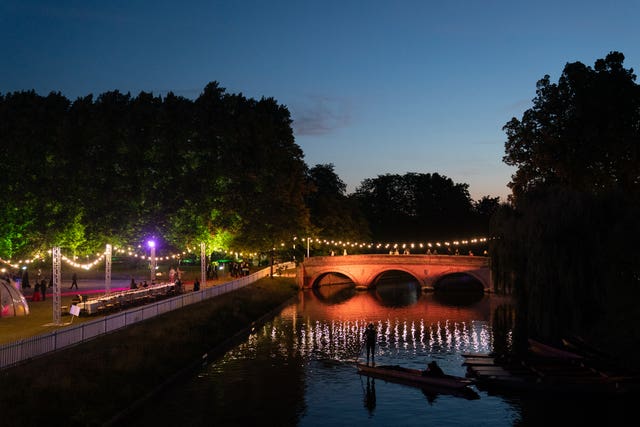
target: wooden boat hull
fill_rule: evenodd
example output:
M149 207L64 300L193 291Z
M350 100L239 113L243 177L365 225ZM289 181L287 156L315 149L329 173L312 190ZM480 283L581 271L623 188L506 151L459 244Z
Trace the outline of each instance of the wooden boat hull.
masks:
M427 376L423 376L420 370L401 367L396 365L385 365L373 366L357 363L358 373L386 380L407 383L411 385L437 388L439 389L460 390L472 384L474 382L467 378L447 375L443 377Z
M612 359L611 355L599 349L592 346L586 342L579 336L574 336L568 337L562 339L563 344L568 350L581 355L586 358L599 360L604 361L608 361Z
M531 352L538 355L542 357L555 358L565 359L572 360L578 360L583 359L583 356L573 352L559 348L537 341L533 339L528 339L529 345Z

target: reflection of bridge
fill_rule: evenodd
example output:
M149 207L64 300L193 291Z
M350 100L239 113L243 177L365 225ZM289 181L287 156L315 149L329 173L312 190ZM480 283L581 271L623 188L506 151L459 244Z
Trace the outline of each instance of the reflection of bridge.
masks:
M448 276L455 275L465 275L473 278L482 284L485 291L491 290L491 277L489 265L490 259L482 256L418 255L350 255L346 256L328 256L308 258L298 266L297 276L298 284L301 288L308 288L320 285L325 277L331 275L343 275L353 282L357 288L368 288L374 286L383 274L389 272L404 272L414 277L419 283L422 288L437 288L438 283Z

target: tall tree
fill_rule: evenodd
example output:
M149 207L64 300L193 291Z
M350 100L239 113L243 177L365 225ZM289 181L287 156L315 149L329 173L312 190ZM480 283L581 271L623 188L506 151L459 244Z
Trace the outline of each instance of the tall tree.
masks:
M366 219L360 210L356 200L349 198L346 194L346 185L335 172L333 164L317 164L308 171L308 179L311 190L307 198L307 204L309 208L311 221L314 227L313 235L317 235L329 240L344 241L369 241L370 233Z
M454 232L466 238L475 228L472 202L468 192L468 184L454 183L451 179L436 173L430 174L408 173L404 175L392 174L379 175L377 178L364 180L356 190L355 195L371 227L373 237L377 240L400 239L406 240L451 238Z
M503 127L507 135L504 162L518 168L511 181L513 205L502 205L492 223L492 261L495 283L499 288L513 291L531 334L558 339L564 335L578 333L611 346L610 338L618 341L612 346L619 350L640 338L636 310L627 303L640 297L640 251L634 243L640 238L637 216L640 209L640 93L633 70L623 68L624 54L612 51L603 59L597 60L593 69L579 62L566 64L558 83L551 83L548 75L539 81L532 108L524 112L521 120L514 118ZM623 336L615 333L624 330Z
M477 225L476 231L485 236L490 236L490 227L491 219L495 213L500 209L500 197L483 196L480 200L473 202L473 210Z
M593 69L579 62L566 64L558 83L551 83L548 74L537 83L536 96L533 100L533 107L524 112L522 119L513 118L503 127L508 138L505 148L504 162L517 168L510 185L515 198L540 185L560 185L584 191L605 192L618 187L625 192L638 194L640 189L640 88L635 82L636 77L632 69L623 68L624 54L612 51L603 59L597 60Z
M46 242L53 240L57 228L64 227L65 219L71 211L68 188L68 180L65 175L66 161L65 145L66 139L66 125L65 120L70 102L58 93L52 93L44 98L31 91L8 94L2 98L3 104L0 108L0 161L12 168L0 178L5 203L17 210L16 215L2 215L0 221L6 222L2 228L8 230L19 231L20 239L28 241L31 249L35 252L46 249ZM12 251L25 245L16 241L18 234L13 234ZM4 254L6 258L13 254Z
M224 168L227 179L227 188L223 198L231 207L238 221L238 239L246 248L254 251L289 242L296 236L304 235L309 228L309 212L304 200L308 191L305 176L307 167L303 160L304 154L295 141L291 125L290 112L284 107L277 104L273 98L264 98L258 101L229 97L226 102L233 104L228 110L234 114L234 123L236 127L222 154Z

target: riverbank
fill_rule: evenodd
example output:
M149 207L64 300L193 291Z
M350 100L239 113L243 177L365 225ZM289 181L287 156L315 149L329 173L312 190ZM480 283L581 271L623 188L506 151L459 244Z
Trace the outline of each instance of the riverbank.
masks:
M163 385L171 378L189 369L206 354L210 358L214 358L217 350L221 351L229 339L251 327L254 323L296 295L298 291L294 278L270 276L236 291L160 316L97 339L1 372L0 403L3 421L8 421L15 426L29 426L56 421L69 426L85 426L104 425Z
M65 326L58 326L53 323L53 301L52 288L47 288L46 300L33 301L34 288L32 287L22 291L29 304L29 315L24 317L4 317L0 323L0 344L8 343L53 331ZM77 294L87 297L97 296L105 293L104 277L85 272L78 280L78 289L69 289L70 283L64 282L61 288L61 306L66 308L62 310L62 320L65 325L73 320L68 310ZM134 277L133 273L120 273L112 281L111 292L130 289L130 277ZM193 290L193 280L200 272L199 268L196 272L195 267L190 270L186 269L186 278L183 282L184 289L187 293ZM206 285L201 285L201 289L220 285L235 279L228 274L214 279L207 279ZM95 316L82 316L73 319L74 325L96 319ZM142 276L137 274L136 279Z

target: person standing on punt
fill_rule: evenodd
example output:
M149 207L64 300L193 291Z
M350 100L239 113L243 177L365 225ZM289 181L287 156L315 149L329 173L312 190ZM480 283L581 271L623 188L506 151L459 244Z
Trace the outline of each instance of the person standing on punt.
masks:
M369 364L369 360L371 356L371 360L372 366L374 363L374 358L375 348L377 337L377 333L375 327L373 323L369 323L365 330L364 334L365 342L367 357L367 364Z

